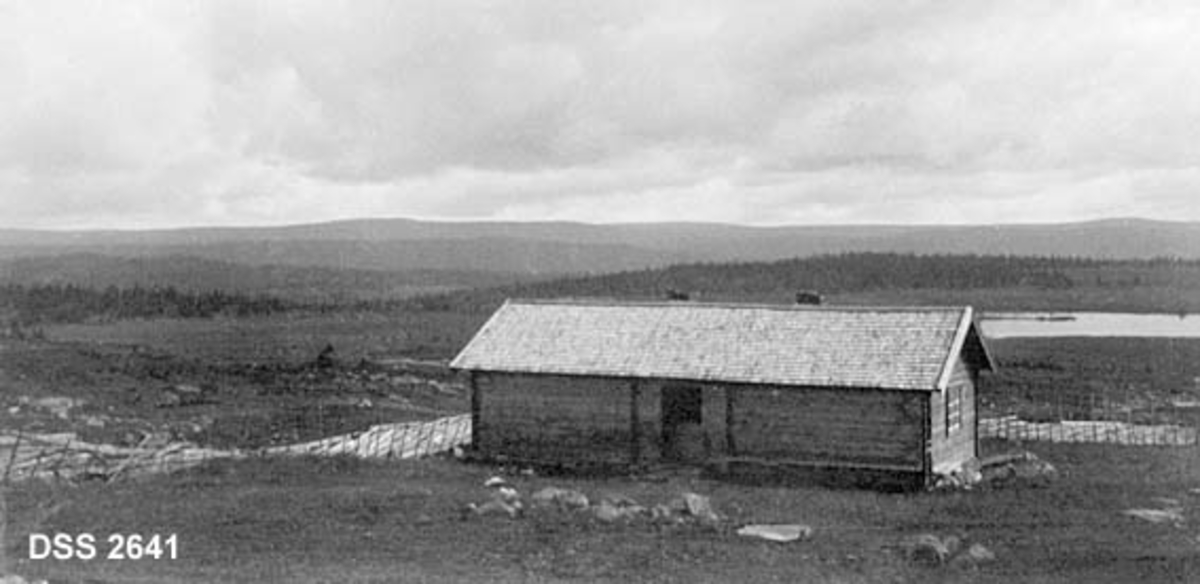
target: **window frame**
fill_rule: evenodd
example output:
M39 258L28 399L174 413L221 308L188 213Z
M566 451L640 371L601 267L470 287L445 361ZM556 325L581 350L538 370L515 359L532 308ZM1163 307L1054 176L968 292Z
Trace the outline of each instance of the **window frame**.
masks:
M945 405L945 420L946 434L948 435L960 429L963 424L963 407L962 400L963 389L961 385L957 384L947 387Z

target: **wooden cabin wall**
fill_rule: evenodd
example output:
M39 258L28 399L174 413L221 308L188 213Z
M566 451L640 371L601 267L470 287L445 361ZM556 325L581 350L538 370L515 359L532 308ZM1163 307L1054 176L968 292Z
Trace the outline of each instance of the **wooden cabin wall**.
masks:
M948 392L957 387L961 389L962 425L954 431L947 432L946 417L946 396L941 392L934 392L930 395L931 443L930 447L933 472L940 473L954 470L977 455L976 418L977 414L974 376L970 366L961 357L955 364L948 385Z
M479 416L478 443L473 446L484 457L504 456L509 458L551 463L582 464L626 464L630 462L632 437L631 414L631 382L627 380L531 374L476 373L475 383L479 398ZM653 401L652 391L639 386L639 401L648 404ZM644 433L652 431L652 427L643 426ZM642 423L658 421L650 417Z
M923 467L925 449L923 419L928 410L926 392L836 388L739 386L732 389L734 453L740 457L760 458L801 463L840 463L900 467L920 471Z
M509 457L550 462L620 464L631 463L650 464L664 460L662 405L662 387L676 382L548 375L534 375L479 372L475 379L479 402L477 451L484 456L504 455ZM703 431L708 455L727 454L727 392L724 386L683 383L701 388ZM632 450L636 435L636 453Z

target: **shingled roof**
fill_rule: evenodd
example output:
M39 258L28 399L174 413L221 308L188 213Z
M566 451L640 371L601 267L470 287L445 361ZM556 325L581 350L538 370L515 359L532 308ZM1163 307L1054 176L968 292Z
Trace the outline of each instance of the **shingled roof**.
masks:
M986 370L993 367L969 308L883 308L693 303L687 302L623 303L608 301L509 301L502 305L450 365L464 370L696 380L740 383L929 390L944 389L952 365L960 352Z

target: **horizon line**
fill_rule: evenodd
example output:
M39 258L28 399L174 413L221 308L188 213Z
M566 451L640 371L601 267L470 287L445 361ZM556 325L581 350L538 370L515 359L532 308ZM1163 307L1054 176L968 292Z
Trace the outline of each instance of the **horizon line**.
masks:
M1200 221L1163 219L1134 216L1115 216L1091 219L1017 222L941 223L871 222L823 223L752 223L709 221L617 221L595 222L568 219L522 220L491 218L456 218L400 216L384 217L352 217L309 222L246 224L204 224L149 227L21 227L0 225L0 232L55 233L63 234L76 233L100 234L105 233L143 233L193 231L231 231L261 229L270 230L305 228L361 223L409 222L448 225L569 225L594 227L656 226L654 225L731 227L753 229L824 228L949 228L1059 226L1113 223L1150 223L1180 225L1200 225Z

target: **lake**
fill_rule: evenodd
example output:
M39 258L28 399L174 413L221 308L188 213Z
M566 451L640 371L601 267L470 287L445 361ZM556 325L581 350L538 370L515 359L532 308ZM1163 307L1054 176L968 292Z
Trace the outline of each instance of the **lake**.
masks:
M1054 312L1050 313L989 313L985 315L981 325L987 338L1093 336L1116 337L1177 337L1200 338L1200 315L1181 316L1177 314L1145 314L1090 312Z

